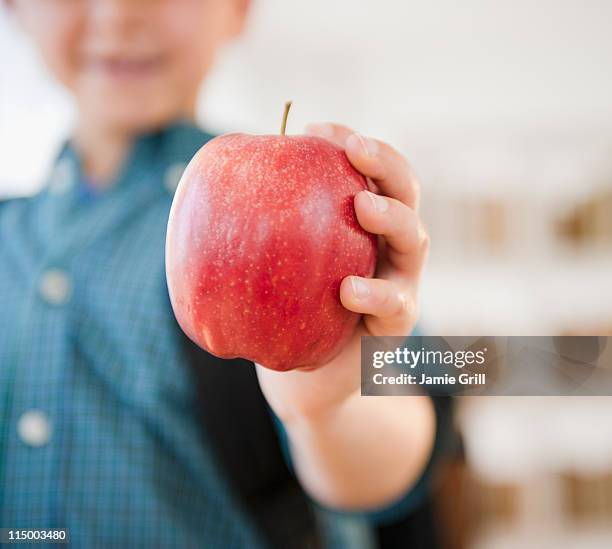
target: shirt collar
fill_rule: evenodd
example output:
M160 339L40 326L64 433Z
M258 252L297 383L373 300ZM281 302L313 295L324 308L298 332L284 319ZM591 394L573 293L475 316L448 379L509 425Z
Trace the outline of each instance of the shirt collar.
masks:
M147 184L161 186L168 193L172 195L185 168L198 149L213 137L187 120L179 120L162 129L142 134L135 139L128 155L113 184L99 191L87 181L83 174L80 157L69 139L63 146L55 162L46 188L51 195L76 195L85 200L91 200L116 190L127 185Z

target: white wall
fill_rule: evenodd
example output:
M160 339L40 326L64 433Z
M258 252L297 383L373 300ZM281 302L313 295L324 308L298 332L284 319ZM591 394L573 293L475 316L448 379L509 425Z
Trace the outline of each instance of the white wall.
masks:
M308 120L333 119L347 122L364 131L383 136L410 152L418 165L417 152L433 149L450 152L465 139L490 141L490 133L529 129L572 131L585 128L605 132L612 127L612 73L609 69L612 50L612 35L609 31L612 9L610 0L517 0L510 2L487 0L439 0L434 2L398 0L312 0L306 3L277 0L254 0L251 28L244 39L224 55L203 93L202 119L215 130L236 129L263 132L276 132L283 100L290 97L296 101L290 128L297 133ZM52 85L3 9L0 15L0 194L32 191L46 169L55 143L69 128L71 111L63 95Z

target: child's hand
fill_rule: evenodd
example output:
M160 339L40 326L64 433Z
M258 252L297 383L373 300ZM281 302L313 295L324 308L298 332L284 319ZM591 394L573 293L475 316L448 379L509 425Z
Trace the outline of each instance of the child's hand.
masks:
M257 366L257 374L264 394L287 431L294 468L302 485L311 496L323 504L344 509L364 509L379 508L401 498L421 474L432 448L435 430L435 416L431 400L423 396L396 398L360 398L360 337L366 335L409 335L416 321L416 299L419 277L430 243L417 213L419 189L415 176L405 159L391 147L378 141L362 138L345 127L325 124L310 127L308 131L344 146L351 164L371 180L371 189L376 195L363 191L355 197L355 209L359 222L365 230L380 236L379 257L375 279L348 277L341 283L340 298L346 308L364 315L347 346L329 363L313 371L298 370L278 372Z
M331 411L350 397L359 393L360 375L360 337L364 335L409 335L418 316L416 300L419 278L428 250L429 240L418 214L419 186L416 178L406 159L390 146L377 140L362 137L344 126L327 124L309 126L306 132L331 140L345 148L348 158L355 168L368 178L371 192L363 191L356 195L354 204L358 221L366 231L380 235L378 263L374 280L352 276L345 278L340 287L340 298L343 305L350 310L364 315L353 336L338 356L328 364L313 371L297 370L279 373L258 366L258 376L265 395L278 416L285 422L313 420Z

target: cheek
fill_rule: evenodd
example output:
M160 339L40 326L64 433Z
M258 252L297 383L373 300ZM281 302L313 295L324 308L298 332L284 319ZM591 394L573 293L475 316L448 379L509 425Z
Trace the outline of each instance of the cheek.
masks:
M174 69L181 80L186 82L200 79L209 68L214 60L215 54L225 40L224 30L227 25L224 10L216 10L204 9L207 3L200 0L178 0L175 5L188 3L192 6L190 10L169 8L165 13L164 21L163 21L167 39L168 53L173 62Z
M80 25L75 13L59 13L48 10L41 9L41 13L29 24L28 29L40 52L47 65L56 77L65 85L70 88L74 87L77 79L79 67L79 57Z

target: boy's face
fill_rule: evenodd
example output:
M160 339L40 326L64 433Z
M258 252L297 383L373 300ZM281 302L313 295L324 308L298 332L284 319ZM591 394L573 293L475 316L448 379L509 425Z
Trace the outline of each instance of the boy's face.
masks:
M34 40L51 71L74 95L82 118L121 130L142 131L160 126L177 117L192 114L200 82L210 67L217 49L227 40L240 32L249 0L7 0L24 28Z

